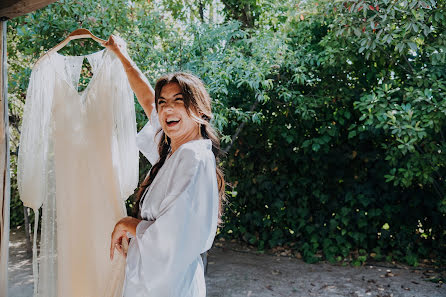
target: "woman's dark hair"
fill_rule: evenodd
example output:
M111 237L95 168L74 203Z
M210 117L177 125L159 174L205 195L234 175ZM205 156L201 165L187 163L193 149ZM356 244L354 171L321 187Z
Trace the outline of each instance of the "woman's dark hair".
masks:
M202 81L197 77L191 74L183 72L176 72L160 77L157 81L155 87L155 105L158 109L158 102L162 88L169 83L177 83L180 87L182 91L184 104L188 114L191 115L191 111L196 115L201 115L201 119L197 119L200 125L200 130L201 136L205 139L210 139L212 143L212 148L216 161L216 172L218 184L219 196L218 225L222 223L221 218L223 211L223 204L226 200L225 191L225 183L223 171L219 165L219 158L222 153L220 146L220 141L217 133L209 123L213 116L211 108L211 99ZM162 133L160 142L158 146L158 150L160 158L157 163L153 165L149 175L144 178L137 192L134 207L134 215L141 219L139 205L143 194L153 181L162 166L166 160L168 155L171 150L170 143L170 138L161 130L157 133Z

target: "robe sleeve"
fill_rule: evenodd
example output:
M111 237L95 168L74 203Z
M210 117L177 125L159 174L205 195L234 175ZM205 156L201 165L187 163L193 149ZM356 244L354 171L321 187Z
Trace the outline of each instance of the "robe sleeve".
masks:
M158 115L154 104L152 104L152 110L149 121L146 124L140 131L137 135L137 145L142 154L146 157L149 162L153 165L157 162L159 158L158 149L158 145L161 138L161 126L159 122Z
M114 80L113 87L115 93L113 97L113 149L113 165L117 174L118 182L120 189L121 199L126 200L132 194L138 185L139 173L139 155L136 143L136 118L134 104L134 97L133 92L129 83L122 65L116 58L114 68L115 73L113 76Z
M180 152L179 159L168 182L169 184L165 199L161 203L160 212L155 221L141 221L137 226L135 238L139 247L140 259L138 275L140 282L145 284L148 296L178 296L178 287L187 272L188 266L204 252L210 248L214 239L217 227L218 203L218 196L217 181L215 171L215 160L211 151L200 153L188 148L183 148Z
M54 163L53 165L54 153L53 144L51 140L52 128L52 114L55 74L51 68L47 56L41 60L39 64L34 65L30 78L27 91L20 136L19 150L17 164L17 181L19 194L24 206L32 208L35 214L35 217L39 217L39 209L56 181L50 177L54 176ZM33 245L33 259L32 264L34 284L38 284L37 249L37 240L38 222L36 219L34 228ZM37 296L37 285L35 285L33 295Z
M48 185L48 170L50 170L51 149L50 145L53 97L55 76L54 78L54 72L48 66L48 62L46 58L37 65L32 70L27 91L20 136L20 140L17 169L17 181L20 198L23 202L24 206L29 207L36 211L40 208L45 198Z

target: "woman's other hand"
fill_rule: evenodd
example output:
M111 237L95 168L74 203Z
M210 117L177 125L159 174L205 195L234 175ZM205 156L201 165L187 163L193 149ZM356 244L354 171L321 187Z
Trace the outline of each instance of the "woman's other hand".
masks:
M135 236L137 226L141 220L131 217L126 217L117 222L112 233L111 238L110 255L110 259L113 260L114 255L114 251L115 247L123 256L126 256L126 252L124 250L122 244L123 239L128 242L127 233L128 232Z
M118 58L121 62L127 75L128 80L132 89L136 96L140 104L146 113L147 117L150 117L152 110L152 105L154 102L154 91L149 82L145 76L137 66L135 62L131 59L127 51L127 46L125 41L121 37L114 35L110 35L108 41L102 43L105 47L113 52Z
M102 44L106 47L106 48L114 52L118 57L123 56L128 56L126 43L121 37L114 35L110 35L109 40Z

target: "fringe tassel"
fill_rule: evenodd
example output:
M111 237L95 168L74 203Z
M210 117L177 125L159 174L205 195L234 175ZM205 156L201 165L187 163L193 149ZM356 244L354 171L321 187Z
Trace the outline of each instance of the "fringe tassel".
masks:
M34 228L33 247L33 258L32 265L33 269L34 285L34 292L32 296L37 297L38 277L38 272L37 253L37 235L39 216L39 211L40 210L36 209L34 211L35 215L34 220Z

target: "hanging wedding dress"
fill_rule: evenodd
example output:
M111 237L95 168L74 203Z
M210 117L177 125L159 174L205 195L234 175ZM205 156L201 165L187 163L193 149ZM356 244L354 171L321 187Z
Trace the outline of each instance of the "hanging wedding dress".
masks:
M22 127L17 175L19 192L24 205L33 208L37 218L39 209L42 205L42 225L38 274L37 269L36 231L34 235L34 251L33 268L35 279L34 297L121 297L125 270L125 258L116 252L114 260L110 261L109 254L110 236L117 221L126 216L125 201L134 191L138 182L138 150L136 144L136 126L133 94L120 60L110 50L104 50L84 56L64 56L55 52L46 54L33 68L27 94ZM92 68L93 76L85 90L79 93L77 87L84 57L86 57Z

